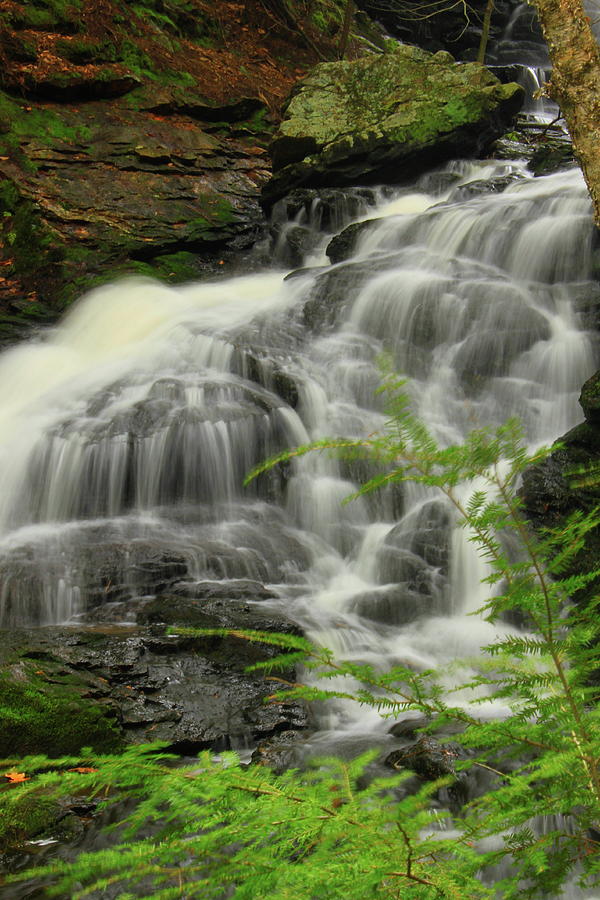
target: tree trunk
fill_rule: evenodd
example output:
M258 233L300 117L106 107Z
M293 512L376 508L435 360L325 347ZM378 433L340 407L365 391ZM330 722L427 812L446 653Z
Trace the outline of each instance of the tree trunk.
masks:
M345 10L341 33L339 48L339 55L340 59L343 59L346 53L355 12L355 5L354 0L347 0Z
M595 223L600 228L600 50L583 7L582 0L534 0L553 67L548 93L559 105L568 127L576 154L582 169L593 202Z
M484 66L486 50L488 43L492 15L494 8L494 0L487 0L482 26L482 31L481 38L478 50L477 61Z

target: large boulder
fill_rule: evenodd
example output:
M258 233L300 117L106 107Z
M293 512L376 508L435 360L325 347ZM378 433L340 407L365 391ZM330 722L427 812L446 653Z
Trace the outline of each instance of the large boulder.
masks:
M460 65L445 51L433 55L410 45L397 45L384 53L354 60L320 64L294 88L282 122L271 144L274 175L263 190L263 199L267 207L295 187L401 181L452 156L480 154L501 134L522 103L523 89L515 83L503 84L485 68L475 63Z

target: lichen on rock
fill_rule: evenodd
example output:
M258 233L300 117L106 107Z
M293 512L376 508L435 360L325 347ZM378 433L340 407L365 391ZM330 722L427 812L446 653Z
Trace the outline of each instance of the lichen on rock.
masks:
M288 102L284 118L272 142L270 149L275 174L264 190L265 204L269 205L295 187L328 184L345 185L378 181L398 182L452 156L480 154L505 128L522 103L523 91L517 84L503 84L485 68L476 63L458 64L445 52L431 54L409 45L397 45L383 54L366 56L356 60L320 64L295 87Z

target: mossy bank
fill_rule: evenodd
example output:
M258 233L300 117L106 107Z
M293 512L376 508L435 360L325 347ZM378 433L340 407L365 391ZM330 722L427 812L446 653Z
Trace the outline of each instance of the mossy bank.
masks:
M6 0L0 9L0 343L10 342L33 323L51 321L86 289L124 274L152 275L176 283L219 271L221 259L235 258L255 240L264 219L256 198L271 169L265 152L282 103L295 81L320 59L335 57L343 15L344 2L250 2L220 6L201 0L108 0L100 5L89 0Z

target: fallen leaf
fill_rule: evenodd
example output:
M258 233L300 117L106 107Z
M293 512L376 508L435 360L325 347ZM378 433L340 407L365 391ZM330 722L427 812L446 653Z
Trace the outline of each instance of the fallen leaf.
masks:
M4 773L4 778L8 779L9 783L20 783L29 780L25 773L15 772Z
M66 770L70 772L75 772L83 774L94 773L98 771L96 768L80 766L81 767L76 767Z

